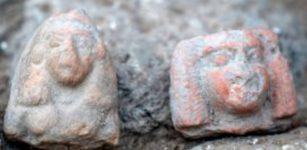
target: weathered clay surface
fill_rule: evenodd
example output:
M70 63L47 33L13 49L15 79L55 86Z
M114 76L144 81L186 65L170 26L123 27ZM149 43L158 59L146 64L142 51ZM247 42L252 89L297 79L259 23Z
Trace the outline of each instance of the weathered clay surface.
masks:
M171 68L171 98L170 103L173 123L176 129L188 137L199 137L208 136L225 133L236 134L245 134L246 132L268 130L279 131L291 126L291 116L295 115L297 111L297 105L296 94L291 73L286 60L281 54L278 45L278 37L272 32L265 29L252 29L248 30L235 30L213 34L202 37L202 36L180 42L174 52Z
M119 133L119 122L117 108L117 82L115 73L108 53L99 37L99 33L94 24L82 10L77 10L64 14L57 14L52 16L40 26L26 48L22 53L16 68L12 83L9 103L4 118L4 131L8 137L24 141L38 147L51 149L55 147L62 148L69 147L73 149L94 148L107 144L114 145L118 143Z

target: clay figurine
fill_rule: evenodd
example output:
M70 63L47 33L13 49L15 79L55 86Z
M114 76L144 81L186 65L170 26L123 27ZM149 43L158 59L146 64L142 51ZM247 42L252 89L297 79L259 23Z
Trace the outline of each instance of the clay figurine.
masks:
M56 147L60 149L83 149L96 148L105 145L117 145L119 137L119 121L117 107L117 79L111 61L110 56L99 36L98 29L84 11L80 10L76 10L63 14L58 14L54 15L48 19L39 27L21 55L13 77L9 102L5 115L4 122L4 131L8 137L24 141L40 148L52 149Z
M291 117L296 114L297 110L296 94L292 78L287 61L282 55L279 49L277 36L269 30L265 29L246 29L229 31L203 36L196 37L179 43L174 52L171 67L171 97L170 104L173 123L176 129L185 136L191 138L197 138L217 135L222 134L244 134L250 132L270 132L283 130L291 126L292 122Z

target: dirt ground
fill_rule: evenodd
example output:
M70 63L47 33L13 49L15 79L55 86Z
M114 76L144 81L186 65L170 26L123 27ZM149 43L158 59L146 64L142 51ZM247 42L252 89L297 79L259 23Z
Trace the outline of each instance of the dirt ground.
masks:
M66 12L73 9L84 9L91 16L98 27L105 42L107 49L110 51L119 80L119 107L122 131L119 146L109 149L130 150L179 150L183 149L202 150L229 149L255 149L260 150L273 149L292 150L307 149L307 103L307 80L306 76L307 52L307 0L235 0L231 1L223 0L112 0L90 0L86 1L76 0L72 1L56 0L49 1L45 0L0 0L0 113L2 117L9 97L10 78L14 72L15 63L20 53L37 27L47 18L55 12ZM230 29L251 28L253 27L263 27L271 29L279 35L282 53L288 58L296 85L300 110L297 116L297 126L285 132L270 134L251 134L243 136L233 136L227 135L218 137L195 140L187 140L174 130L170 117L169 104L169 75L168 71L172 52L175 46L180 40L193 37ZM0 124L0 150L28 150L36 149L27 144L7 139L2 131L2 118Z

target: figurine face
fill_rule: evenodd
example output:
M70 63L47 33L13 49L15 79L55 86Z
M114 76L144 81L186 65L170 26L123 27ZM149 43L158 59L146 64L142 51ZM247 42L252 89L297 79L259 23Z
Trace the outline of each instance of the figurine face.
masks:
M53 34L49 36L49 42L48 44L51 54L48 60L48 66L50 74L54 76L59 81L69 85L74 85L80 82L85 78L92 66L93 57L92 54L94 49L96 48L93 41L92 35L88 31L80 29L75 29L73 28L71 29L60 28L50 33Z
M223 46L226 44L221 44L222 46L213 49L210 49L205 52L203 69L204 67L205 77L207 81L204 86L211 87L213 88L212 91L216 92L217 96L212 97L216 102L215 104L231 112L249 112L257 110L262 103L268 88L269 80L268 73L263 62L263 52L258 45L245 46L247 43L236 43L231 47Z

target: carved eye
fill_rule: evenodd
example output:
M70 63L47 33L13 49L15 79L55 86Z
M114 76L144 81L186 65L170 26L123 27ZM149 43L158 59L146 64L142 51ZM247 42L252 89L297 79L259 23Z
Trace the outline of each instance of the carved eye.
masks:
M63 35L57 33L53 33L53 35L52 35L47 36L51 39L49 41L49 45L51 48L55 48L60 46L61 44L62 41L63 43Z
M74 45L78 52L80 56L89 56L91 54L93 47L93 42L89 37L80 35L74 35L73 37L73 41Z
M217 50L211 53L209 57L208 55L209 61L209 63L213 65L214 66L222 66L228 64L228 63L233 56L233 52L231 50L225 49L221 49L223 50Z
M247 54L247 58L249 62L257 62L261 61L261 54L258 48L251 48L247 50L246 49Z
M49 44L49 45L51 48L55 48L60 46L60 43L58 41L52 40L51 40Z

